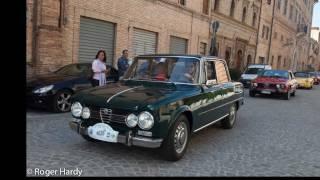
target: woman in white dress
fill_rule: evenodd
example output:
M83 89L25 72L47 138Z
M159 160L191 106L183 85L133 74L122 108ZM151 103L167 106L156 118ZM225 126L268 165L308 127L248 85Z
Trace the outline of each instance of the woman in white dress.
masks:
M104 86L106 83L106 74L108 71L108 69L106 67L106 52L103 50L99 50L96 56L96 59L93 61L92 66L92 70L94 74L93 73L92 84L93 87L98 86Z

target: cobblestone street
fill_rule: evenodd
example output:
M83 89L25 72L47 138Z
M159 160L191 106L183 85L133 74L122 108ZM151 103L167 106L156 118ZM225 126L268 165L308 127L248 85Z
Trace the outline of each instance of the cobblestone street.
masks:
M133 147L126 147L125 145L99 142L95 143L88 142L69 128L68 123L71 117L71 113L58 114L27 109L27 168L33 170L37 168L47 170L63 168L70 169L79 168L83 170L82 176L320 176L320 86L315 86L313 90L298 89L296 96L287 101L282 99L258 96L254 98L249 97L247 89L245 96L245 105L239 110L237 122L232 130L223 130L219 123L204 129L193 135L185 155L179 162L169 162L162 159L157 150ZM27 176L35 176L34 171Z

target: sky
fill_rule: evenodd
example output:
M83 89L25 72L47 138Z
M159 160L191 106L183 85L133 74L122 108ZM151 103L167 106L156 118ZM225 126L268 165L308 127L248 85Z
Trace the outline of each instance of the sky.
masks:
M320 2L316 3L314 7L313 18L312 23L312 27L320 27Z

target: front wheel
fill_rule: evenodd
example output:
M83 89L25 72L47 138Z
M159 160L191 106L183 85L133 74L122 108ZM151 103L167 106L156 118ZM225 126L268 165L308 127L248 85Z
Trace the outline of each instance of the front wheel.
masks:
M289 90L287 93L283 94L283 96L285 100L289 100L291 95L290 94Z
M222 120L222 127L225 129L229 129L233 128L234 125L236 120L237 114L236 104L234 104L230 107L229 114L226 118Z
M52 108L54 112L69 112L71 108L71 106L70 97L72 96L72 92L68 90L61 90L57 92L53 99L53 108Z
M251 97L255 97L256 93L252 91L249 91L249 96Z
M162 154L164 158L170 161L176 161L182 158L186 151L189 141L190 133L190 129L188 119L183 115L181 115L174 124L169 133L167 137L162 144L161 149Z

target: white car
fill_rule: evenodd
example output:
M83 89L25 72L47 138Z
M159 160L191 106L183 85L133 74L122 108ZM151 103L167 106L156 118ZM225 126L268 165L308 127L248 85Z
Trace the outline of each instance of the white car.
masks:
M250 64L241 76L240 81L243 85L245 87L249 87L251 83L251 81L258 77L258 73L259 71L266 70L270 70L273 68L269 65L265 64L252 64L251 66Z

